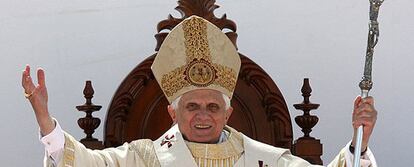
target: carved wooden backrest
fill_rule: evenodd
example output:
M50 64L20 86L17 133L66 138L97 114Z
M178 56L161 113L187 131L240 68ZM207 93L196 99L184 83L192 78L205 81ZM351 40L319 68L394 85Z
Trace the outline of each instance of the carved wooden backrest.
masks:
M302 116L296 118L302 128L308 128L304 137L297 140L292 147L292 124L285 100L273 80L256 64L245 56L239 53L242 63L235 91L231 103L234 109L233 113L228 123L232 127L257 140L275 146L291 149L295 153L313 163L321 164L322 146L318 140L309 136L310 130L318 121L316 116L309 116L309 106L316 104L309 104L310 88L302 89L305 99L304 103L298 105L308 111ZM154 77L150 68L155 57L155 53L135 67L122 82L113 97L106 116L104 131L104 144L91 136L93 132L99 125L100 120L91 116L92 111L100 110L90 102L94 92L89 82L89 91L84 91L87 103L77 108L87 113L86 118L81 118L78 122L82 129L87 133L87 137L81 140L87 147L92 148L114 147L137 139L148 138L154 140L161 136L165 131L171 127L172 123L167 111L168 102ZM177 10L181 13L181 18L175 18L170 14L167 19L160 22L157 27L158 33L154 36L157 40L156 51L160 48L163 41L168 34L165 30L170 30L183 20L192 15L197 15L208 20L221 29L229 30L226 34L236 47L237 39L236 24L224 15L218 19L213 13L219 6L215 4L215 0L178 0Z
M153 55L136 67L123 82L117 91L111 103L106 117L104 142L106 147L117 146L123 143L142 138L156 139L169 129L172 123L167 111L168 102L152 74L150 67L155 55ZM245 56L241 55L242 64L238 81L232 101L234 111L229 121L229 125L237 129L247 135L258 140L278 147L291 148L292 138L292 126L288 110L282 95L277 87L270 78L264 71Z
M113 98L106 117L104 143L106 147L115 146L134 140L141 138L145 138L156 139L164 133L172 124L171 120L166 110L168 103L156 81L150 69L155 56L155 53L136 67L121 84ZM232 101L234 111L229 121L229 125L237 129L247 135L258 140L278 147L291 148L292 138L292 126L288 110L283 97L279 90L270 77L257 65L246 57L240 54L242 62L239 78ZM197 1L193 0L178 0L179 6L175 8L182 14L182 18L175 18L169 14L168 19L162 21L158 24L157 29L159 33L155 35L157 42L157 51L169 32L160 32L167 29L170 30L184 19L192 15L196 15L203 17L211 22L221 29L230 29L226 34L236 46L236 24L232 21L227 19L225 14L221 18L217 18L213 13L218 6L214 4L214 1L202 0Z

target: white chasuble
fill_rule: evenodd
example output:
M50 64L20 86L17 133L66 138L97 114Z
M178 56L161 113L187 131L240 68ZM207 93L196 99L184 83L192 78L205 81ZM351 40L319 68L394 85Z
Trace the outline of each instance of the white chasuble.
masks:
M184 140L182 136L179 132L178 127L179 126L175 125L160 137L160 138L153 142L155 147L156 153L157 156L161 166L172 166L170 167L177 166L189 166L187 167L197 166L190 152L187 148L185 144Z
M86 148L67 133L65 133L65 143L63 155L63 159L57 163L57 167L161 167L232 167L310 167L314 166L299 157L294 156L286 149L278 148L258 142L227 126L224 128L228 135L226 140L218 144L208 144L188 142L184 140L179 130L177 125L175 125L155 141L144 139L137 140L130 143L126 143L120 147L101 150L91 150ZM340 153L328 167L345 167L344 150ZM51 158L47 157L45 160L45 166L49 167L53 166Z

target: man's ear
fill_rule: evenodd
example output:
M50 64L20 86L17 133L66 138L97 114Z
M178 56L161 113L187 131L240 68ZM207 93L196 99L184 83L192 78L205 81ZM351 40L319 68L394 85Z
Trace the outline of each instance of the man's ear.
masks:
M226 110L226 118L225 116L226 120L226 125L227 123L227 122L229 119L233 111L233 109L234 108L230 107Z
M175 122L176 124L176 112L173 108L172 105L168 105L167 110L174 124Z

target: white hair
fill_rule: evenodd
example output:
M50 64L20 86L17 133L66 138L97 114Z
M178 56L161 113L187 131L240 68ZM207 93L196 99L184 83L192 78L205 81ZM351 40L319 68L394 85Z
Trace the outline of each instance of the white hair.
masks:
M222 93L221 92L224 101L225 103L225 109L227 110L229 109L231 105L230 104L230 98L226 95ZM178 105L182 96L180 96L174 100L171 104L172 108L175 110L179 109L178 108Z

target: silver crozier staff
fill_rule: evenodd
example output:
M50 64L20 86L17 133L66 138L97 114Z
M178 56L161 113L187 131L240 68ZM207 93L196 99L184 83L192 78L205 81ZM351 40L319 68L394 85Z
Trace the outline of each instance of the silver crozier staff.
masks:
M379 9L384 0L369 0L370 2L370 13L369 31L368 36L366 56L365 63L363 78L359 84L359 86L361 90L361 97L363 98L367 97L369 92L372 87L372 80L371 76L372 70L372 60L374 52L374 48L376 45L378 41L379 33L379 24L377 20L378 16ZM359 154L361 153L361 148L363 132L363 127L359 125L357 133L357 139L355 148L354 153L354 160L353 167L360 167L360 158Z

